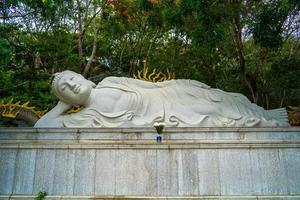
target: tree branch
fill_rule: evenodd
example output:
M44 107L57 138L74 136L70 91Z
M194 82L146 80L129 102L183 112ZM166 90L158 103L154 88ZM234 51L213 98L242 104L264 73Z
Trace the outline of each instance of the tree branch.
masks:
M240 17L240 13L238 12L239 13L235 13L233 19L233 24L234 40L236 44L236 49L238 54L240 71L240 79L245 88L247 88L250 92L252 97L252 101L257 102L257 95L255 95L255 93L251 84L247 78L246 76L246 72L245 59L243 51L242 34L242 29Z

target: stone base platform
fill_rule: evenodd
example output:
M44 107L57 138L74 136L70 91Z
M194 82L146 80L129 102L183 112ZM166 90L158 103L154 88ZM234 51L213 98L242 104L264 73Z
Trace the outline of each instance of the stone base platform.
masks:
M33 199L38 192L43 191L48 193L47 199L161 199L300 199L300 128L167 128L163 134L161 143L155 141L156 134L154 128L108 129L24 129L16 128L14 129L0 129L0 199Z
M299 200L300 196L298 195L281 195L257 196L253 195L247 196L238 195L232 196L220 196L222 195L214 196L207 196L203 195L191 196L169 196L165 197L161 196L121 196L123 195L117 196L107 196L109 195L103 196L70 196L66 195L62 196L53 196L49 195L45 197L45 200L92 200L90 199L97 200L125 200L123 199L130 200L194 200L198 199L203 200L254 200L278 200L282 199L295 200ZM32 200L38 196L30 195L0 195L0 199L19 200Z

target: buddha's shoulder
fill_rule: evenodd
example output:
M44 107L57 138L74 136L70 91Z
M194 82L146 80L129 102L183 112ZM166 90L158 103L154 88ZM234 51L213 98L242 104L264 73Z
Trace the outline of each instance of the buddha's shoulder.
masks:
M126 77L124 77L110 76L105 78L99 83L108 83L112 82L117 83L129 81L134 80L134 79Z

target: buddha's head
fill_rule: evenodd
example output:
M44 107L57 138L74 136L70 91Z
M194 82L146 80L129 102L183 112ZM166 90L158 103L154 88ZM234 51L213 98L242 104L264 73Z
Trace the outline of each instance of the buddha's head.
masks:
M60 73L55 73L52 82L52 90L55 96L59 98L62 102L68 103L74 106L84 106L89 98L90 95L93 87L95 87L94 83L86 79L81 75L77 73L70 71L66 70L68 71L58 72Z

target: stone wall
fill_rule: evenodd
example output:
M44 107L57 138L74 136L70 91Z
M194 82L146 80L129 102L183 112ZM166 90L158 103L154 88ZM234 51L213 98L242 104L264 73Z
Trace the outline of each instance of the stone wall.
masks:
M27 129L0 129L0 199L32 199L39 191L46 191L49 199L167 199L300 199L300 128L262 128L258 129L236 128L173 128L166 129L161 144L155 141L156 134L153 129L37 129L25 128Z

